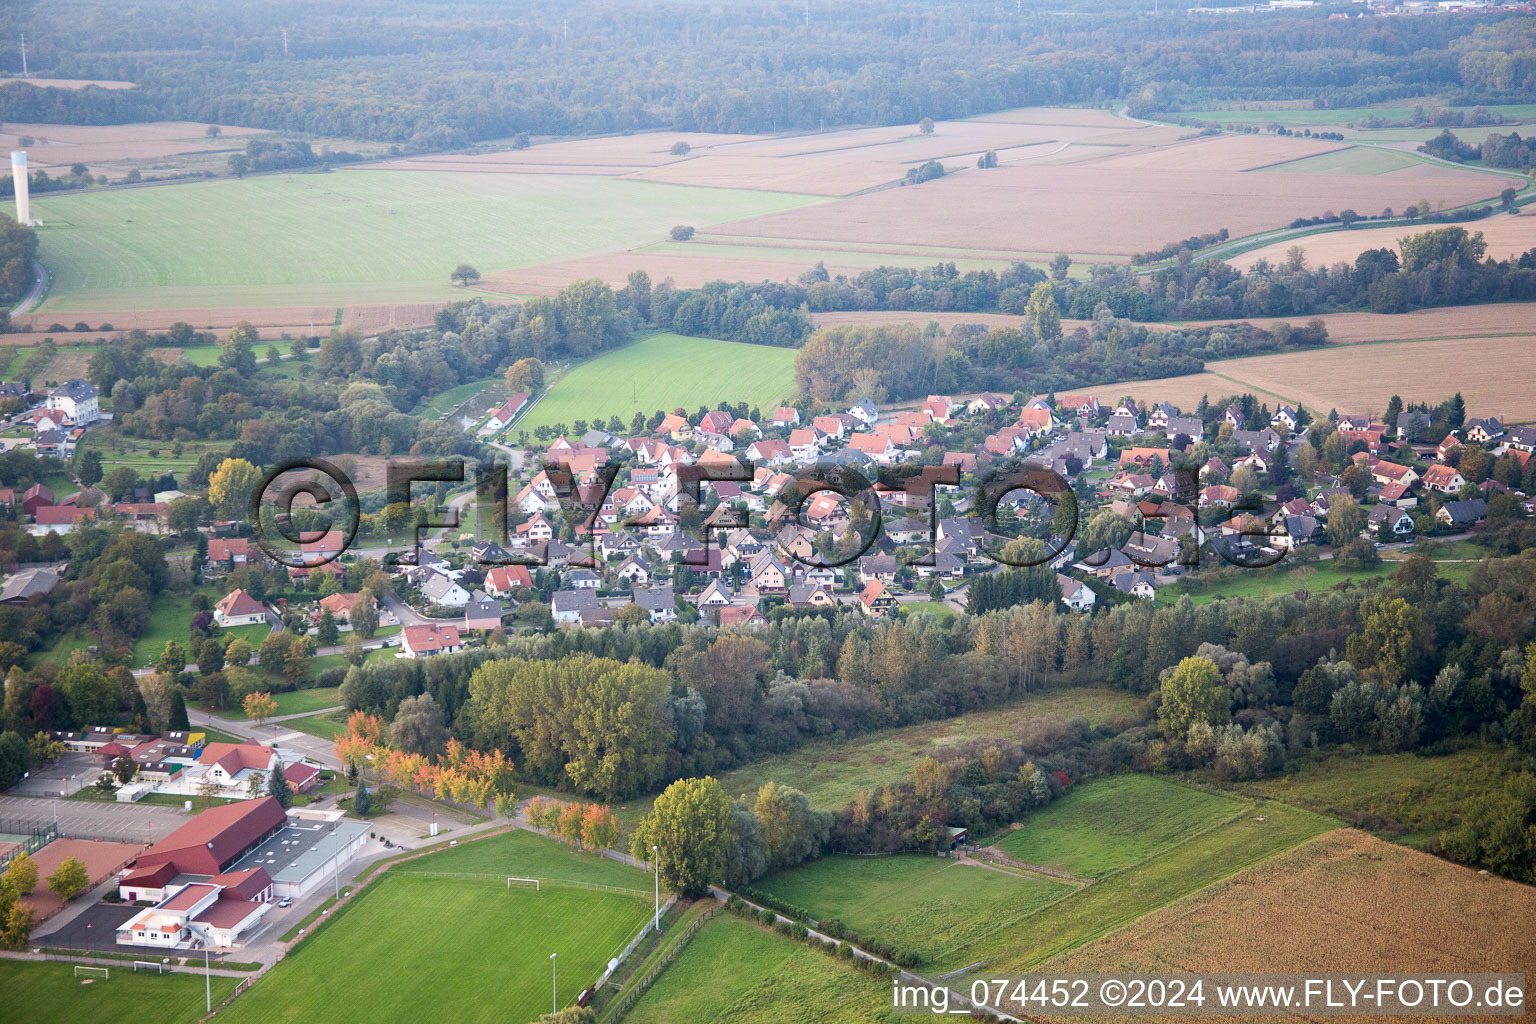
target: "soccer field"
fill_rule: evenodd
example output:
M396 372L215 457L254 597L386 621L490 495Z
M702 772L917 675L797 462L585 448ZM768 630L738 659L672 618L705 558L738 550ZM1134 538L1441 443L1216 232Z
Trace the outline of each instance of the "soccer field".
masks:
M32 209L46 224L39 234L41 258L54 278L44 309L123 310L449 300L465 293L450 286L448 274L458 263L469 262L484 274L660 241L676 223L704 225L807 205L816 197L745 190L678 186L591 176L456 173L351 169L325 174L281 174L159 187L38 196Z
M637 411L649 416L658 409L668 412L679 406L687 410L691 420L700 404L713 408L720 400L758 406L767 417L778 401L791 395L795 349L781 348L657 333L581 364L564 375L512 429L512 435L544 425L565 424L569 429L577 418L604 422L616 414L626 426Z
M994 843L1014 860L1058 869L1081 876L1098 877L1141 860L1196 833L1235 816L1243 809L1247 801L1208 793L1147 776L1129 775L1094 781L1069 791L1060 799L1026 818L1022 827L1006 834Z
M392 871L232 1004L223 1016L233 1024L349 1024L355 1022L414 1024L418 1021L494 1022L531 1021L551 1008L551 953L557 954L560 1005L569 1005L640 928L652 911L650 898L555 885L507 888L503 879L445 879Z
M205 1011L205 981L198 971L182 970L172 974L134 973L127 962L107 964L108 978L75 973L71 963L0 960L0 992L3 996L7 1024L56 1024L63 1021L151 1020L159 1024L188 1024L201 1018ZM216 1004L232 990L238 979L216 976L212 980L212 997Z

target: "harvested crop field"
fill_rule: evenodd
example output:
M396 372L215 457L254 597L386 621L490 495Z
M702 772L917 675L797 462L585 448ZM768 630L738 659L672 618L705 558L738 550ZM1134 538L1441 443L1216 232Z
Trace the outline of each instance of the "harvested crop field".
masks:
M1127 973L1184 971L1449 973L1454 972L1532 972L1536 967L1536 889L1490 876L1347 829L1329 832L1160 909L1118 931L1051 962L1054 970Z
M1084 390L1104 401L1128 395L1142 402L1168 401L1189 409L1205 394L1211 398L1248 391L1273 404L1276 399L1303 404L1314 413L1325 414L1331 409L1360 413L1381 413L1391 395L1398 394L1407 402L1424 401L1435 404L1460 391L1472 416L1495 416L1512 423L1536 419L1536 394L1528 383L1536 377L1536 336L1529 332L1514 337L1478 337L1331 346L1323 349L1210 362L1205 373L1155 380L1117 383ZM1477 359L1468 359L1468 352L1476 350Z
M207 137L207 124L169 121L119 125L24 124L7 122L0 132L0 145L7 149L26 149L30 168L55 172L76 162L86 163L94 173L129 163L161 159L182 154L230 152L243 148L244 137L267 134L265 130L230 126L221 128L221 137ZM22 136L30 136L36 141L23 148L18 140Z
M1306 138L1259 135L1224 135L1201 138L1132 152L1100 161L1101 166L1150 170L1186 170L1197 168L1209 171L1244 171L1262 168L1276 169L1288 162L1346 148L1346 144Z
M347 306L343 311L340 328L344 332L363 334L372 334L390 330L429 326L433 323L435 314L442 304L436 303L404 303L400 304L374 304Z
M715 225L700 234L898 245L919 237L931 246L1027 253L1063 252L1123 260L1191 234L1225 228L1238 237L1286 226L1294 217L1315 216L1330 209L1400 207L1423 198L1453 206L1498 193L1499 180L1486 175L1449 170L1433 179L1384 176L1283 175L1181 168L1142 169L1115 163L1123 157L1064 166L1037 164L962 171L918 186L884 190L809 209L789 211Z
M1497 303L1425 309L1402 314L1352 313L1326 314L1320 317L1327 326L1330 344L1346 345L1396 341L1418 341L1454 338L1487 338L1513 334L1528 335L1536 324L1531 305L1524 303ZM1260 318L1248 321L1258 326L1269 327L1282 321L1297 325L1305 323L1310 317Z
M1308 267L1327 267L1339 262L1353 262L1367 249L1386 248L1397 250L1400 238L1432 228L1451 226L1436 224L1418 228L1404 226L1364 228L1331 231L1312 236L1276 243L1235 256L1225 262L1245 271L1262 259L1274 265L1285 263L1291 248L1298 247L1304 250ZM1536 212L1528 211L1518 215L1499 214L1462 225L1470 233L1481 232L1487 245L1487 256L1499 260L1511 259L1536 246Z

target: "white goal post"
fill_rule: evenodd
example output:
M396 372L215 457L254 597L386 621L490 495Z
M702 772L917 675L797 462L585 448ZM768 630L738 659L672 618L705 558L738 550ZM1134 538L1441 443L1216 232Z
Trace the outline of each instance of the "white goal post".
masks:
M534 878L525 878L508 876L507 879L507 889L512 888L514 882L525 884L531 883L537 892L540 890L540 883L538 879Z
M104 980L109 980L109 969L105 967L98 967L76 964L74 967L74 976L78 977L82 971L88 974L93 973L99 973Z
M165 966L162 962L142 961L136 960L132 962L132 970L136 973L141 967L147 970L153 969L157 974L163 974L165 970Z

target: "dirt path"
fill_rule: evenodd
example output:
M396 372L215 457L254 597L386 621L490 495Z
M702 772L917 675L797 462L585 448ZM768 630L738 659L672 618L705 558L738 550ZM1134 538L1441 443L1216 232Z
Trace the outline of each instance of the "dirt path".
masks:
M979 856L991 861L1017 869L1058 879L1081 884L1093 884L1094 879L1076 875L1057 869L1015 860L994 845L973 850L972 857ZM1002 870L991 865L967 858L967 862L979 867Z

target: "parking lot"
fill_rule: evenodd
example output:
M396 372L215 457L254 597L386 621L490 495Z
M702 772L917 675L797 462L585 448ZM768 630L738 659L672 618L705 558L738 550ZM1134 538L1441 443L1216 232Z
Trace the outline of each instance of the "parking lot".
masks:
M12 795L39 797L53 797L72 794L85 786L95 783L101 773L102 757L87 753L67 752L57 761L34 768L25 778L9 791Z
M44 825L54 820L56 813L62 835L150 844L162 838L187 821L189 816L180 808L147 804L122 804L66 799L31 798L8 795L0 797L0 822L28 825Z

